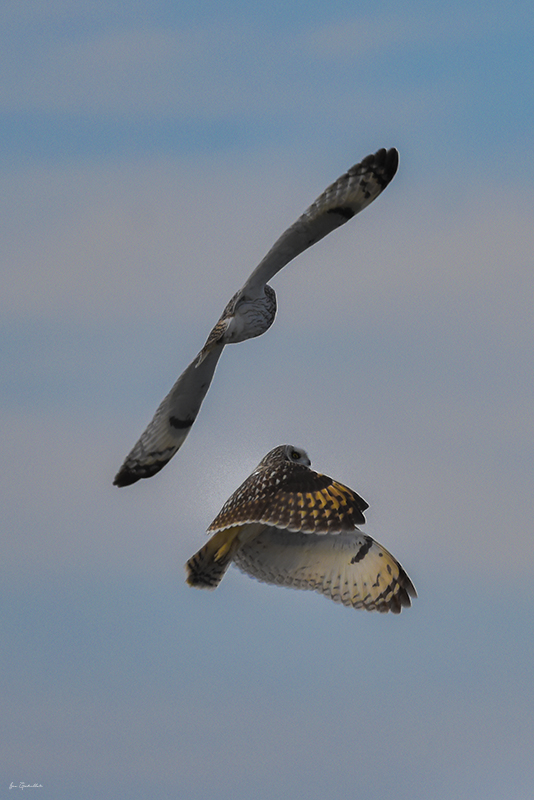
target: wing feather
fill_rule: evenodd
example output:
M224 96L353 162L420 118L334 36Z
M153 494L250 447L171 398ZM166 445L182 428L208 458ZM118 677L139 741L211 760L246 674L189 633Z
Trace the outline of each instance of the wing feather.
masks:
M288 229L278 239L264 258L251 274L243 287L242 292L254 293L294 258L334 230L344 224L374 201L392 180L398 168L399 154L395 148L378 150L374 155L370 155L355 165L328 187Z
M151 477L163 468L183 444L197 416L212 379L224 345L218 343L198 365L198 357L186 368L157 409L153 418L126 458L114 480L114 485L125 486L132 484L142 478Z
M272 470L260 470L253 473L232 495L208 528L209 533L239 524L257 523L309 534L313 533L324 534L330 531L353 530L356 525L365 522L364 512L369 506L356 492L327 476L300 465L289 462L281 462Z
M414 586L399 562L380 544L357 529L350 533L333 533L321 535L288 532L274 528L267 528L250 541L242 545L234 556L234 561L240 570L262 582L283 586L316 591L343 605L372 611L400 613L402 607L411 607L411 599L417 596Z
M246 292L263 292L266 282L295 257L357 214L374 200L394 177L398 166L398 151L393 148L387 151L383 148L368 156L329 186L292 226L285 231L249 277L244 286L230 301L203 349L181 375L169 393L160 404L152 420L125 460L114 480L116 486L127 486L142 478L150 477L160 471L180 448L197 416L210 384L224 345L219 340L228 324L223 317L236 298Z

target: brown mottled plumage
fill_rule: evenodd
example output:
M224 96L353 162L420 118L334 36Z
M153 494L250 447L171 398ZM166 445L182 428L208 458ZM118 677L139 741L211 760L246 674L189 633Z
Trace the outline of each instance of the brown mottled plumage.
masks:
M327 476L313 471L305 450L288 445L281 445L268 453L252 473L227 501L208 529L212 537L186 564L188 584L202 588L216 588L232 560L243 571L263 582L317 591L344 605L371 610L398 612L411 604L410 597L416 597L415 588L400 564L384 547L355 527L366 522L363 513L369 506L357 493Z
M254 471L229 499L209 527L208 532L220 530L238 524L254 522L306 533L325 533L331 530L353 530L356 524L365 523L363 512L369 506L362 498L351 490L327 476L315 472L309 468L309 459L305 461L299 449L292 448L298 459L286 458L286 444L271 450Z

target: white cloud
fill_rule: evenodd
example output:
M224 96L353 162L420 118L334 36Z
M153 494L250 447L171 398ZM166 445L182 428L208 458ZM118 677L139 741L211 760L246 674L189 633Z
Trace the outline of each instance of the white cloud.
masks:
M323 186L296 167L288 181L285 161L277 155L269 163L216 165L209 159L194 168L175 161L53 170L34 169L7 179L2 211L2 236L10 259L4 263L3 315L7 319L74 319L91 324L96 320L136 325L154 324L176 336L194 326L199 343L225 303L285 227L299 215ZM531 319L528 290L534 241L533 199L528 191L485 182L458 191L441 183L441 194L425 192L410 181L401 161L401 171L384 195L358 218L299 257L273 280L280 299L277 324L292 327L297 335L311 326L322 328L341 318L355 334L368 325L416 331L429 325L453 338L462 335L468 348L483 336L517 345L527 337ZM204 312L197 312L201 296Z
M63 37L36 38L33 48L23 38L19 48L13 47L2 54L4 79L0 83L0 104L6 113L23 110L66 113L85 116L110 115L115 119L125 117L145 120L160 114L173 118L226 119L239 115L263 114L268 106L273 110L273 102L287 110L293 108L295 101L292 91L280 77L287 59L287 50L281 42L266 43L259 31L252 27L217 23L188 27L158 26L130 19L121 25L90 26L82 33L78 29Z
M373 119L413 121L414 109L418 120L428 114L429 107L437 107L436 113L445 115L465 101L466 89L455 81L440 77L439 105L431 89L410 85L399 95L398 85L372 76L369 71L339 74L337 61L357 61L362 67L370 55L387 56L391 50L403 53L421 45L450 44L498 31L502 21L485 12L481 20L471 12L437 21L435 15L377 15L361 18L352 17L314 29L312 24L293 33L282 26L279 33L267 38L259 26L244 19L224 22L219 19L199 24L164 24L132 15L122 18L115 10L97 6L93 14L66 8L62 36L55 35L53 27L35 31L15 26L1 55L0 105L5 113L26 111L145 120L161 115L172 118L202 120L272 120L273 116L314 120L318 126L353 122L356 114L360 120L363 108L369 125ZM522 30L517 15L512 15L509 27ZM77 25L69 24L71 14L75 17ZM334 62L326 73L325 62Z
M532 28L532 16L528 8L512 7L493 3L479 8L461 6L415 10L403 8L402 12L381 12L366 16L353 14L322 25L300 35L298 41L303 50L313 57L344 62L362 60L389 53L399 55L431 48L470 45L503 33L520 33Z

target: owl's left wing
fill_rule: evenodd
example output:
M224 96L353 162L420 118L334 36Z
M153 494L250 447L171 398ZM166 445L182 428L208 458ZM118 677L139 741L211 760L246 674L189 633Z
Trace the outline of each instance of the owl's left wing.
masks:
M181 447L192 427L210 385L224 345L218 343L198 365L198 357L186 368L157 409L151 421L124 461L113 483L120 487L130 485L142 478L148 478L160 471Z
M251 292L252 294L267 283L273 276L298 255L340 226L344 224L374 201L392 180L398 168L399 155L395 147L388 150L381 149L365 158L359 163L355 165L328 187L297 220L278 239L264 258L251 274L242 288L241 293Z
M400 613L403 607L411 607L411 598L418 596L410 579L398 561L381 545L370 537L358 531L322 535L296 533L274 528L268 528L240 547L234 557L234 562L242 571L263 582L277 585L316 591L346 606L386 612Z

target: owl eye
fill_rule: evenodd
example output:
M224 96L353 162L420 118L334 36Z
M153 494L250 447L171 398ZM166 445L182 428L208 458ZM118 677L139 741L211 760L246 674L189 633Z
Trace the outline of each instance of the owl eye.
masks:
M300 458L300 453L294 450L291 453L291 458L295 460L299 460Z

